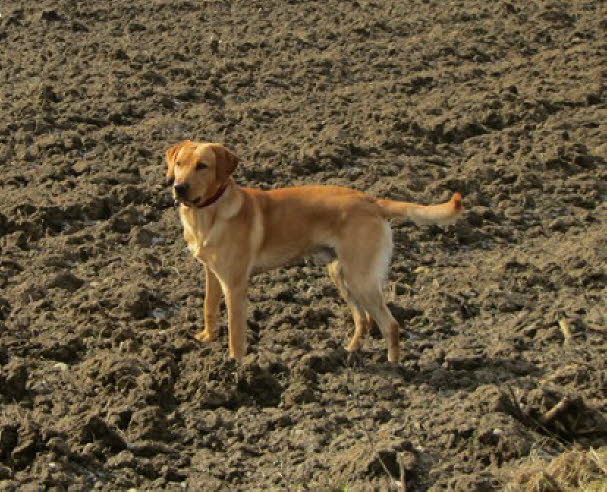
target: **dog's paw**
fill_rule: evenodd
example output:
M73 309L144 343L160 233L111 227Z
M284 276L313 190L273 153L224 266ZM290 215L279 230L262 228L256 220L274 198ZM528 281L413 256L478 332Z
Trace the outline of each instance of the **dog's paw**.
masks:
M213 333L212 333L205 329L194 336L195 339L198 340L202 342L210 342L215 340L217 336Z
M361 354L360 351L351 351L347 353L346 362L346 366L350 368L358 367L362 367L364 364L364 358Z

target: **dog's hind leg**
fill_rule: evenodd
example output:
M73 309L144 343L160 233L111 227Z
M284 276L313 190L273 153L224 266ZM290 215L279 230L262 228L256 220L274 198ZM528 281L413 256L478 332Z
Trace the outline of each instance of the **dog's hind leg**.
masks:
M390 312L384 300L382 291L378 287L369 289L357 291L353 293L362 305L376 321L387 343L388 359L391 362L398 362L400 353L399 340L399 325Z
M344 282L342 267L336 259L327 266L329 275L335 284L340 294L351 309L355 326L355 330L352 339L345 349L351 352L360 350L360 338L364 336L368 333L368 328L371 321L370 315L363 310L348 290Z
M342 273L343 283L346 287L349 294L355 301L361 311L366 311L377 324L387 343L388 357L389 362L397 362L399 358L399 326L386 305L383 295L382 288L390 260L392 249L392 236L389 227L384 221L378 222L366 219L365 223L352 222L350 231L343 235L348 238L348 242L341 244L337 251Z

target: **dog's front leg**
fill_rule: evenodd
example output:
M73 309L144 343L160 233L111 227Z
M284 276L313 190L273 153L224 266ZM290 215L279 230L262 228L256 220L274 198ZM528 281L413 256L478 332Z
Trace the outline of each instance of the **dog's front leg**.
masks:
M247 302L246 292L247 286L247 282L241 282L231 285L228 284L224 285L224 292L226 300L228 315L229 353L230 357L238 361L242 360L246 353Z
M195 338L201 341L212 341L216 339L216 330L217 316L219 305L221 299L222 291L219 281L216 276L209 267L205 263L205 271L206 275L204 309L204 330L195 335Z

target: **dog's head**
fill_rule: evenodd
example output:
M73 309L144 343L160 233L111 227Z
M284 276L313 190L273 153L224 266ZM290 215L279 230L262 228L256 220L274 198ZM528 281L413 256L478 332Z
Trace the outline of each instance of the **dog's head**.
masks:
M176 201L189 205L200 205L213 196L225 185L238 164L238 158L221 144L215 143L197 143L187 140L169 148L166 153L166 157L168 169L166 174L167 184L172 186L173 196Z

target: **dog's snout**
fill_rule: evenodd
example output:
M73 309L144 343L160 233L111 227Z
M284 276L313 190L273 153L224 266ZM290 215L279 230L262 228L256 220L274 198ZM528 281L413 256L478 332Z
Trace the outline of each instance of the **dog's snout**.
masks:
M183 198L187 195L186 194L188 187L187 183L179 183L174 185L174 189L175 193L178 197Z

